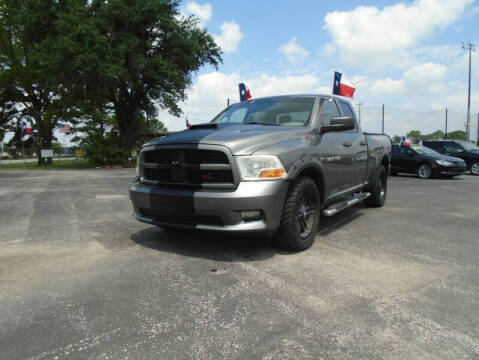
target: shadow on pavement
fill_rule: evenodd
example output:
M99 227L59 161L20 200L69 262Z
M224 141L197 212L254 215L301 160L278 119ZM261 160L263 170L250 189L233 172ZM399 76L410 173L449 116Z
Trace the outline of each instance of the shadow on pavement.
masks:
M465 180L461 177L469 175L468 174L464 174L455 176L454 177L440 176L434 176L430 178L426 179L422 179L418 176L413 174L399 173L401 174L394 175L390 175L390 177L405 178L417 179L419 181L438 181L451 180L456 181L461 180L459 181Z
M130 239L137 244L144 247L164 252L173 253L185 256L225 262L241 262L265 260L272 257L276 254L292 254L292 252L280 249L273 245L271 239L267 239L253 236L243 236L241 237L223 233L194 232L186 231L163 230L156 226L152 226L136 232L131 235ZM321 236L329 236L344 225L357 219L363 214L359 211L365 206L355 206L340 213L332 217L322 217L318 236L316 241L321 241Z
M237 262L265 260L272 257L276 254L286 252L271 245L271 240L252 236L244 237L232 236L228 234L222 234L202 232L163 230L156 226L152 226L134 233L131 236L131 240L137 244L148 248L164 252L168 252L190 257L201 258L217 261L232 262Z

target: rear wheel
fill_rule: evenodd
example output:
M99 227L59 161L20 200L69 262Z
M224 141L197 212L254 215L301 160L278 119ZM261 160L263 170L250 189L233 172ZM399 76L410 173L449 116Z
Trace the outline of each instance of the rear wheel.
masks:
M472 175L478 176L479 174L479 162L475 162L471 164L470 170Z
M370 190L371 196L363 201L368 207L381 207L384 205L387 194L387 178L388 178L386 169L382 164L379 170L376 175L374 182Z
M417 175L422 179L426 179L431 178L432 174L432 169L430 165L428 164L420 164L417 169Z
M274 237L274 242L277 246L294 251L301 251L311 247L315 240L319 225L320 215L320 195L316 184L310 177L301 177L291 185L284 206L280 225Z

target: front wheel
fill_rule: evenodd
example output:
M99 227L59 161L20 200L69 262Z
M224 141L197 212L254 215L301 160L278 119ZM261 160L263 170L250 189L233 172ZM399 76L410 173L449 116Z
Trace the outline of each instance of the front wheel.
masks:
M431 178L432 174L432 169L430 165L428 164L420 164L417 169L417 175L422 179L426 179Z
M371 196L364 200L365 204L370 207L382 207L385 202L387 194L387 182L388 176L385 166L381 165L377 173L373 183L371 185L371 191L370 189Z
M316 184L310 177L301 177L290 185L283 210L280 225L274 237L274 243L278 246L285 249L293 251L302 251L312 246L319 228L320 212L320 195Z
M471 164L470 170L472 175L479 176L479 162L475 162Z

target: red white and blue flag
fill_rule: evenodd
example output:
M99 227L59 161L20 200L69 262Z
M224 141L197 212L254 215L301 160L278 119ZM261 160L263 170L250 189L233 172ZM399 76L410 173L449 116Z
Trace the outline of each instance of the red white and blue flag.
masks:
M336 95L352 98L354 94L355 90L355 85L341 73L336 71L334 73L333 94Z
M68 135L69 134L72 132L71 126L67 124L62 123L58 123L57 126L59 128L60 132Z
M406 137L405 136L401 137L401 138L399 146L410 147L411 143L411 141Z
M33 133L33 132L32 128L27 126L26 122L22 121L22 135L28 135Z
M239 85L239 89L240 101L242 102L250 100L252 98L251 93L249 89L244 83L240 83Z

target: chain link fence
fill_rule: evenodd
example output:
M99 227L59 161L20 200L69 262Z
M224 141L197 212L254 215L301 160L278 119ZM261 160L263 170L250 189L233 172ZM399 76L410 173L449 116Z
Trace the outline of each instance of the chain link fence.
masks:
M421 135L428 135L439 131L450 134L455 132L456 136L458 131L466 132L467 114L460 114L450 110L418 111L406 110L406 109L387 106L367 106L363 105L355 108L360 118L361 124L363 131L380 133L383 132L383 122L384 124L384 132L392 137L393 135L404 136L413 130L421 131ZM478 124L479 118L478 112L470 115L470 140L477 143L478 139Z

